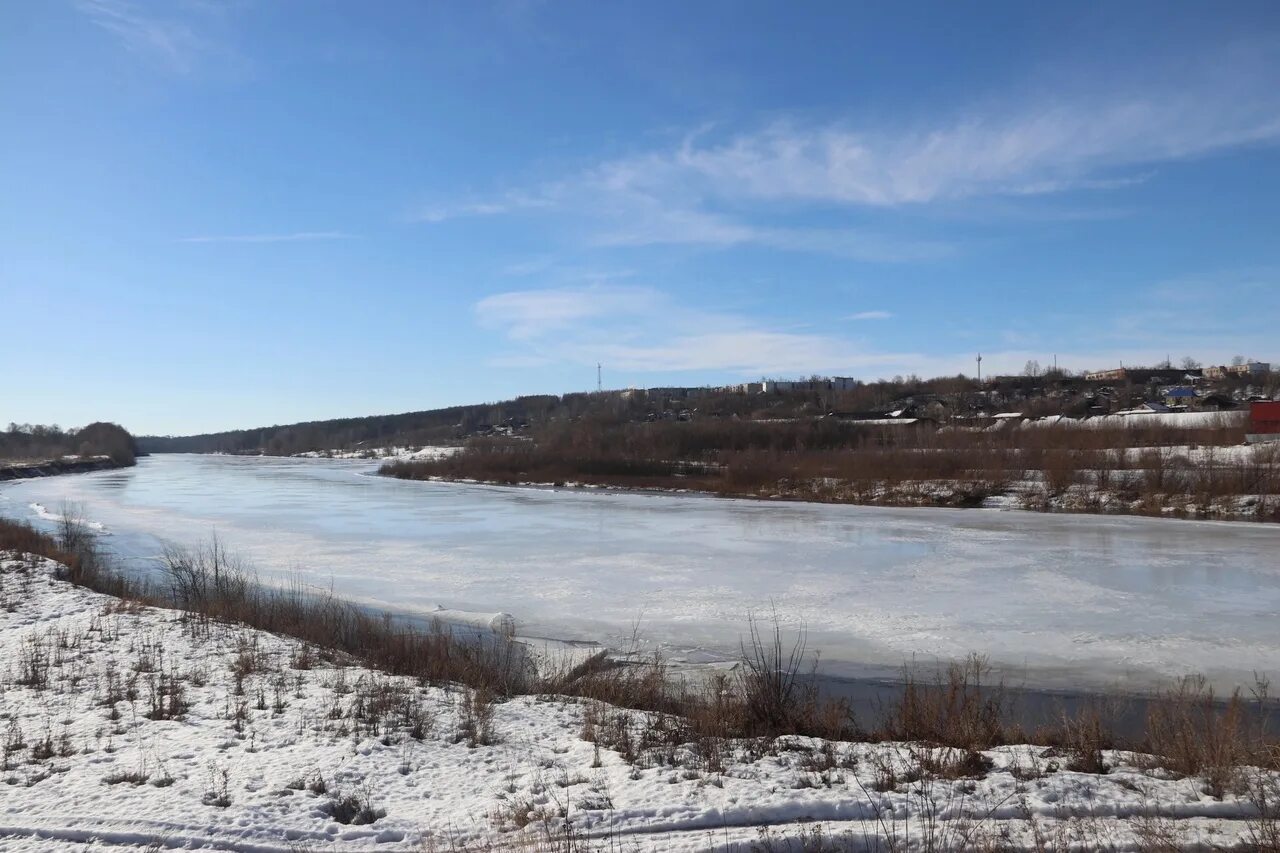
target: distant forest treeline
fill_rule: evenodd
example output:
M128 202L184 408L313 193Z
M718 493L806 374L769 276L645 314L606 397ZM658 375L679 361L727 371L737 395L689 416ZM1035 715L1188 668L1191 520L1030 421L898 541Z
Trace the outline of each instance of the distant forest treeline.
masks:
M521 396L513 400L404 413L307 422L187 436L141 436L138 440L142 452L249 453L284 455L325 450L347 450L391 446L418 446L458 442L475 435L520 433L554 422L592 418L612 424L644 419L651 414L696 408L702 417L776 418L820 415L835 407L863 407L883 405L913 390L937 393L969 390L977 387L973 381L958 376L927 380L914 378L870 383L840 392L800 392L769 396L749 395L720 389L651 389L648 393L624 391Z
M129 432L114 423L96 422L79 429L65 430L56 425L38 425L10 423L6 431L0 434L0 461L33 461L50 460L72 455L87 457L108 455L117 465L132 465L138 452L135 440Z
M992 378L980 383L964 375L923 379L913 376L862 383L843 388L812 388L775 393L745 393L736 389L678 388L525 396L513 400L397 414L325 420L188 436L144 436L137 439L143 452L248 453L287 455L315 451L458 443L477 436L523 436L532 437L584 420L599 427L660 421L767 421L822 418L831 413L881 413L910 406L915 415L941 420L983 412L1015 410L1030 416L1061 414L1077 417L1120 409L1160 397L1158 386L1182 380L1182 370L1171 368L1144 382L1121 380L1100 384L1056 370L1042 371L1030 364L1027 375ZM1275 372L1264 379L1230 378L1215 383L1214 389L1228 395L1248 389L1270 395L1280 391Z
M285 455L320 450L391 446L418 446L451 442L494 425L545 418L555 411L565 409L566 398L551 396L528 396L500 403L460 406L424 411L308 422L188 436L141 436L138 444L144 452L243 453L265 453L271 455Z

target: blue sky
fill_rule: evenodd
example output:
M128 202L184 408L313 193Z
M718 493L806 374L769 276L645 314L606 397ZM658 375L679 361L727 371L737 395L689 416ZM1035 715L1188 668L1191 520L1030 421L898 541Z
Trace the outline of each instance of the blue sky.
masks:
M985 372L1020 371L1028 359L1082 369L1186 356L1217 362L1236 354L1280 361L1280 7L1273 2L1028 4L378 2L51 0L0 5L0 114L6 117L0 140L0 420L81 424L108 417L138 432L178 433L415 409L593 387L599 361L608 387L724 383L770 376L970 373L980 350Z

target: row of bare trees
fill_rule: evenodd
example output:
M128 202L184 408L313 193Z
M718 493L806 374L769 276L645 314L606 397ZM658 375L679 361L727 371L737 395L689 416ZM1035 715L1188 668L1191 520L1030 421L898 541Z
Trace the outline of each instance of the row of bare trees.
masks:
M138 452L134 438L123 428L113 423L95 422L79 429L65 430L56 425L48 426L10 423L6 431L0 434L0 460L13 461L42 461L70 455L88 456L108 456L118 465L132 465Z

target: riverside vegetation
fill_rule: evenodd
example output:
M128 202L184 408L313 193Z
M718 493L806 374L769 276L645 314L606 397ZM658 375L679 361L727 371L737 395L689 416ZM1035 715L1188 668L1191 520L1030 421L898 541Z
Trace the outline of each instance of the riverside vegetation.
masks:
M1153 702L1144 732L1123 739L1112 729L1106 701L1029 732L1007 722L1009 696L975 656L927 678L908 672L900 696L864 726L841 703L822 700L800 676L807 649L767 623L748 624L738 669L701 684L676 680L658 658L619 661L600 656L570 665L533 667L511 637L457 638L439 626L423 630L310 590L265 588L219 542L166 552L160 579L151 585L120 576L67 511L56 538L10 522L0 526L0 789L7 805L0 846L25 852L98 839L150 849L182 846L305 851L382 848L455 853L615 853L672 850L768 853L1121 850L1148 853L1186 849L1280 851L1280 749L1263 713L1272 706L1265 687L1222 703L1193 678Z
M35 467L67 461L67 457L76 457L76 461L102 460L115 467L133 465L137 458L138 449L132 435L118 425L98 421L78 429L62 429L56 425L11 424L0 436L0 474L6 469Z
M602 653L571 665L533 667L523 645L507 635L458 636L436 622L426 630L322 592L259 584L250 568L214 540L196 549L169 548L162 558L161 582L138 581L115 569L71 511L65 511L56 538L24 524L0 519L0 553L39 555L55 561L66 582L117 598L121 607L171 608L193 625L240 625L300 640L306 655L336 656L382 672L431 684L458 684L468 689L475 724L467 737L484 738L484 722L491 704L530 694L572 697L595 704L584 734L639 761L655 761L675 747L685 748L710 765L729 743L755 742L759 749L781 737L808 736L834 741L915 742L936 750L929 766L912 769L954 778L983 773L982 751L1008 744L1034 744L1052 748L1060 766L1102 775L1108 771L1106 751L1129 750L1163 772L1202 779L1204 790L1215 796L1247 787L1245 767L1280 770L1280 736L1270 718L1279 708L1264 677L1250 691L1219 698L1201 677L1188 677L1149 700L1141 730L1122 734L1116 724L1119 705L1104 697L1029 730L1013 721L1013 697L1002 683L988 684L985 659L976 654L931 674L905 667L900 691L875 720L856 720L843 700L824 698L804 670L810 659L802 631L790 642L778 624L752 619L745 626L741 658L735 670L698 684L672 676L660 656L615 658Z
M387 462L380 472L404 479L466 479L498 483L585 484L634 488L690 489L721 495L889 505L977 506L994 497L1007 496L1024 508L1280 521L1280 445L1243 446L1244 428L1238 418L1188 430L1159 424L1092 428L1055 424L991 432L934 429L926 426L869 424L833 419L776 422L714 421L635 423L585 419L549 425L526 436L472 438L460 452L434 459Z
M1151 381L1113 380L1106 383L1090 382L1061 370L1028 371L1028 375L997 377L980 382L962 375L927 379L912 376L857 383L841 390L787 390L755 395L727 388L656 389L521 396L511 400L406 413L325 420L185 436L141 436L138 440L142 452L231 453L282 455L329 451L358 451L370 448L450 444L496 432L533 435L580 421L601 425L637 424L656 419L683 417L714 429L717 422L748 421L760 423L822 420L832 413L883 413L911 406L937 421L999 411L1016 411L1031 417L1062 415L1074 417L1125 409L1159 397L1162 385L1180 382L1184 371L1168 366L1152 375ZM1201 391L1226 400L1280 395L1280 371L1260 377L1223 377Z

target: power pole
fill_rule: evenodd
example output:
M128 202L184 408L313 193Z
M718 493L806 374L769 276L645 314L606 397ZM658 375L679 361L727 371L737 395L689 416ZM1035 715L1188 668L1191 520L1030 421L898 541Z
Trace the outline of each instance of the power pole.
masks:
M597 391L602 393L602 366L599 362L597 365Z

